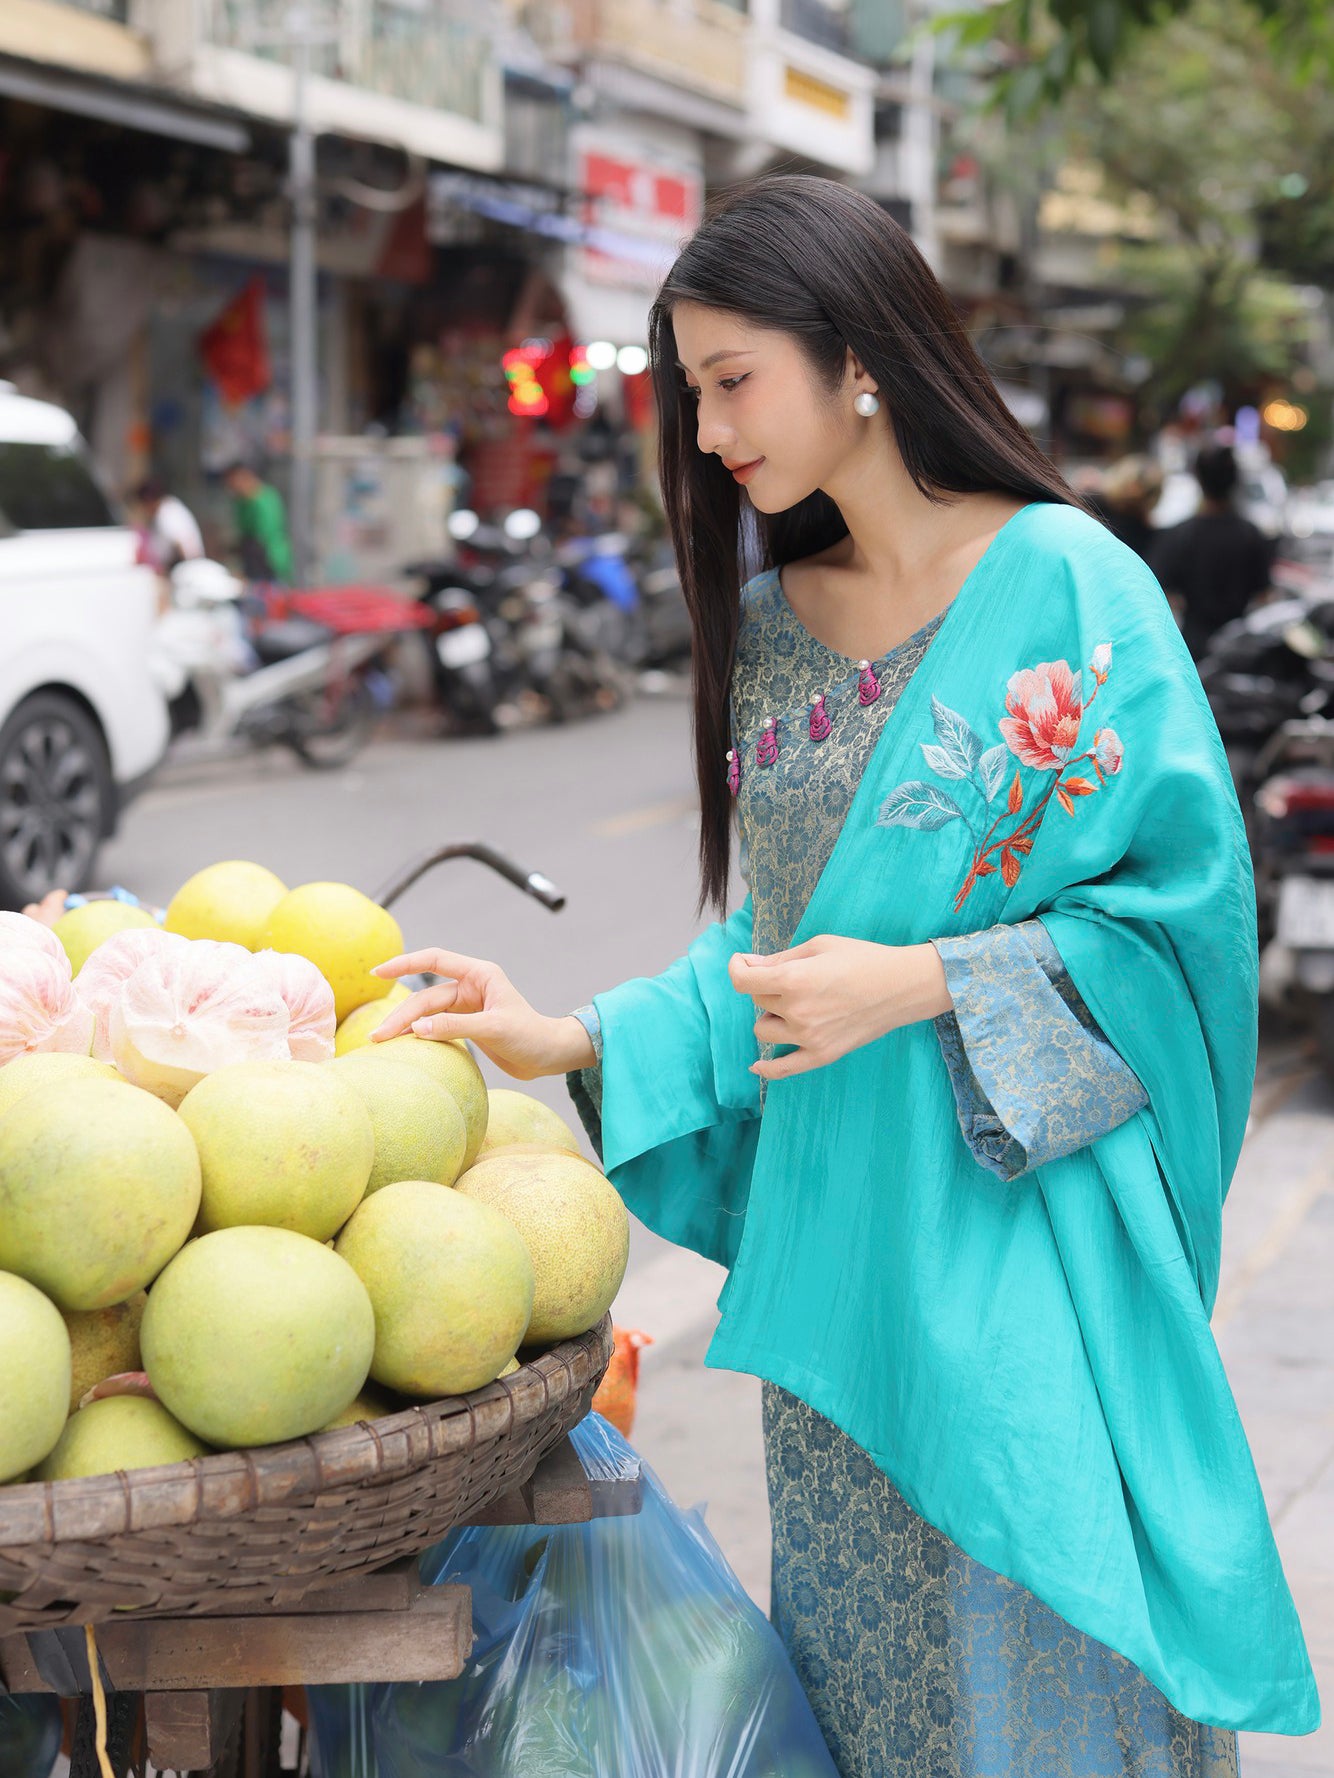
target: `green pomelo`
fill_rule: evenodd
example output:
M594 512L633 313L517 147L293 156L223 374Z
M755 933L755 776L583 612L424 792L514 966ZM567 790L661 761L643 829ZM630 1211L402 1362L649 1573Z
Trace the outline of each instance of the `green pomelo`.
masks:
M578 1138L566 1122L554 1111L532 1096L511 1089L493 1088L488 1092L489 1108L488 1124L478 1157L483 1159L492 1149L515 1144L528 1144L580 1154Z
M563 1153L512 1147L481 1160L455 1183L457 1192L493 1207L513 1223L532 1256L536 1287L531 1320L522 1344L539 1346L575 1336L595 1326L610 1306L622 1282L628 1258L629 1220L622 1200L603 1173L582 1158Z
M140 1332L145 1370L163 1404L194 1434L214 1446L236 1448L298 1438L327 1426L355 1397L366 1380L375 1343L375 1321L368 1293L353 1269L331 1247L289 1230L271 1227L234 1227L210 1233L190 1242L163 1272L152 1289Z
M511 1225L497 1211L428 1182L414 1181L389 1185L363 1201L337 1240L336 1251L352 1266L370 1294L375 1313L375 1353L370 1372L378 1383L408 1395L432 1398L464 1393L492 1381L520 1343L531 1312L534 1273L526 1248Z
M15 1480L48 1454L60 1437L68 1412L71 1364L69 1335L58 1310L42 1292L23 1278L0 1271L0 1483Z
M485 1138L489 1111L488 1093L481 1071L470 1052L457 1042L444 1042L419 1038L409 1032L383 1042L367 1046L366 1055L406 1061L427 1070L454 1098L463 1115L468 1136L464 1167L472 1166Z
M201 1231L260 1225L284 1228L322 1242L335 1235L364 1195L375 1157L375 1134L369 1112L352 1086L321 1064L289 1060L241 1062L220 1067L199 1081L182 1100L178 1115L196 1142L202 1170Z
M338 1025L335 1038L335 1055L342 1056L369 1044L371 1034L385 1019L392 1008L410 997L411 991L401 982L395 982L387 995L356 1008Z
M0 1116L25 1096L40 1087L81 1078L97 1078L117 1082L121 1078L112 1064L95 1060L92 1056L60 1052L20 1054L0 1068Z
M374 1161L366 1191L367 1196L389 1184L407 1180L427 1180L450 1186L463 1169L468 1137L462 1113L452 1095L423 1069L395 1060L369 1056L362 1049L336 1059L327 1066L362 1099L374 1128Z
M70 1417L56 1445L39 1468L34 1479L51 1482L173 1463L208 1454L209 1448L188 1431L158 1402L142 1397L125 1395L96 1400Z
M92 1310L121 1302L149 1284L188 1237L200 1202L200 1165L193 1138L182 1120L155 1096L123 1082L80 1077L41 1087L23 1097L0 1121L0 1267L29 1278L64 1310Z
M363 1388L356 1398L321 1430L328 1431L386 1418L400 1411L399 1407L386 1396L370 1388Z
M138 928L155 928L158 922L146 910L113 900L97 900L62 914L51 927L64 949L76 976L93 951L105 940L118 933Z
M141 1369L139 1330L148 1297L140 1290L125 1301L99 1310L66 1312L64 1317L72 1348L72 1371L69 1411L73 1413L88 1390L106 1378Z

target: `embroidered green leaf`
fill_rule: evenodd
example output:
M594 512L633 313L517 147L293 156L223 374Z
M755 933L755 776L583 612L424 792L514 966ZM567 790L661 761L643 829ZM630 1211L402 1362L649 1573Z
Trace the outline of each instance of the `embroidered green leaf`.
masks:
M899 786L880 808L876 825L905 827L929 831L937 830L954 820L962 817L962 810L947 793L924 781L912 781Z
M1003 786L1009 750L1003 743L988 750L982 754L978 763L988 803L994 800Z
M963 717L943 704L933 695L931 699L931 709L937 740L944 752L957 762L958 769L945 775L960 778L970 776L977 765L983 750L981 741Z

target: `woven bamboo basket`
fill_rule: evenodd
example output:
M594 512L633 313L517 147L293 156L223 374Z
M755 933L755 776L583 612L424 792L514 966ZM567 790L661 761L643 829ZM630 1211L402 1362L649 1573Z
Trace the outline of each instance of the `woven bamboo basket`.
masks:
M283 1444L215 1455L171 1465L61 1482L19 1484L0 1489L0 1634L70 1622L97 1622L119 1613L187 1615L296 1604L322 1584L372 1570L422 1550L529 1479L542 1459L586 1413L613 1351L610 1316L595 1329L546 1352L507 1377L474 1392L410 1408L389 1417Z

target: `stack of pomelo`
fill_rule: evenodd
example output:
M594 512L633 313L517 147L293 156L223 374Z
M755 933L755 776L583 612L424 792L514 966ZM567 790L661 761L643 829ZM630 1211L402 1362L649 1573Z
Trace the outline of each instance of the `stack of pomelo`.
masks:
M419 1399L471 1391L513 1368L516 1351L580 1334L601 1320L625 1271L629 1223L620 1199L557 1115L521 1092L489 1091L467 1046L403 1035L375 1045L369 1037L406 990L369 972L404 949L390 914L344 884L308 884L292 891L260 866L231 861L199 872L173 898L162 925L139 909L101 901L65 914L52 931L22 916L0 915L0 1480L61 1479L304 1436Z

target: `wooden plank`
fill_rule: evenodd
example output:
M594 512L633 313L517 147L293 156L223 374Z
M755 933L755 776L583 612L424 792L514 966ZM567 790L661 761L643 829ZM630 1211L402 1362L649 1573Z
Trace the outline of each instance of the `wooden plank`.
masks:
M177 1772L207 1772L220 1757L238 1730L245 1695L244 1691L215 1689L206 1691L148 1692L145 1698L145 1720L148 1758L156 1769Z
M520 1488L502 1497L472 1517L469 1522L480 1525L584 1523L592 1517L592 1499L589 1481L568 1436L541 1461L530 1480Z
M447 1585L427 1588L403 1610L109 1621L98 1626L98 1644L114 1686L121 1690L169 1692L260 1686L451 1679L461 1673L472 1645L471 1596L467 1586ZM48 1690L18 1635L0 1643L7 1685L14 1691Z

